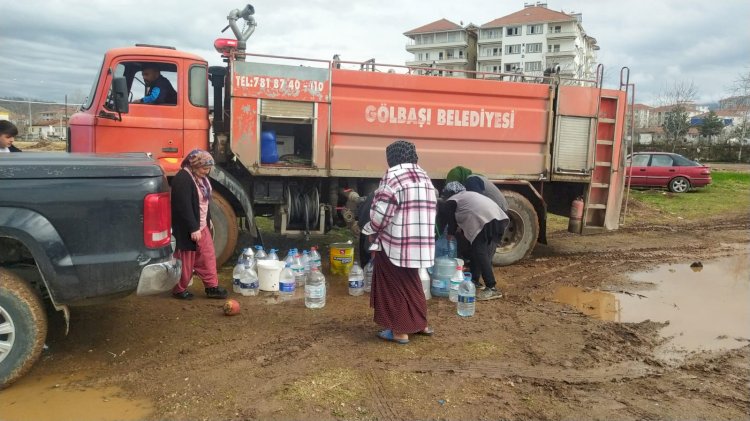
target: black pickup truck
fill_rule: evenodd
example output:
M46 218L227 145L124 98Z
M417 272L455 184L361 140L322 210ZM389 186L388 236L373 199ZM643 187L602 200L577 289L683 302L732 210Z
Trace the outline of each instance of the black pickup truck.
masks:
M145 295L169 290L179 280L180 264L171 255L170 232L171 216L169 188L163 172L156 162L144 154L97 156L59 153L0 154L0 390L22 376L38 358L44 345L47 329L45 302L65 314L66 323L69 319L69 307L99 303L134 293Z

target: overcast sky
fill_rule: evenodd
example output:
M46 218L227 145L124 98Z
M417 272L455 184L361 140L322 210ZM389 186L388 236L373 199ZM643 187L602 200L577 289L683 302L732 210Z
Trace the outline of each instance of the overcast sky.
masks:
M15 96L62 101L65 95L81 100L88 92L106 49L142 43L169 45L203 56L213 65L221 63L213 47L231 9L244 7L244 3L226 0L202 1L152 0L148 1L50 0L0 1L0 97ZM583 25L588 34L596 38L601 48L598 58L607 70L607 83L617 83L621 66L630 66L632 80L637 86L637 102L653 104L665 85L675 81L694 82L698 90L698 102L711 102L727 96L739 74L750 72L750 1L746 0L588 0L549 0L548 8L583 13ZM480 25L523 8L523 1L457 0L406 1L382 0L258 0L254 2L258 27L248 44L250 52L329 59L337 52L344 60L361 61L374 57L378 62L401 64L412 57L404 50L407 42L404 32L442 18L453 21Z

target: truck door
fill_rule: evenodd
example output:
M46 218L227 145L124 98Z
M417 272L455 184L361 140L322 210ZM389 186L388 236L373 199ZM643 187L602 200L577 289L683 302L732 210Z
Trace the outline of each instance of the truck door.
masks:
M183 155L183 134L184 124L183 113L185 102L183 94L185 83L179 75L180 60L161 59L154 61L146 59L125 57L113 63L106 82L110 87L114 76L126 78L130 92L130 103L129 112L121 115L121 122L103 112L97 116L95 140L96 144L95 149L97 153L142 152L149 152L156 159L162 161L166 158L180 159ZM156 67L160 76L166 79L177 93L177 97L162 103L139 103L148 91L143 77L143 68ZM104 99L103 109L108 109L107 99Z

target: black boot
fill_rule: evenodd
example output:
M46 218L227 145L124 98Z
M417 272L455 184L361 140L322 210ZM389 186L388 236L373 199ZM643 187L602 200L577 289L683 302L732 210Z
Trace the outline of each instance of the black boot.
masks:
M228 294L226 289L222 287L218 286L215 287L205 288L206 296L209 298L218 299L222 299L226 298Z

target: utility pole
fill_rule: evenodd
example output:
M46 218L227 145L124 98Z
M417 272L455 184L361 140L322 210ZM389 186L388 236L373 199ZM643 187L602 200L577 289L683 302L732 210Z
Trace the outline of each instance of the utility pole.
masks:
M28 141L31 135L32 127L32 123L31 104L31 100L29 97L28 102L28 123L27 138L26 140Z

